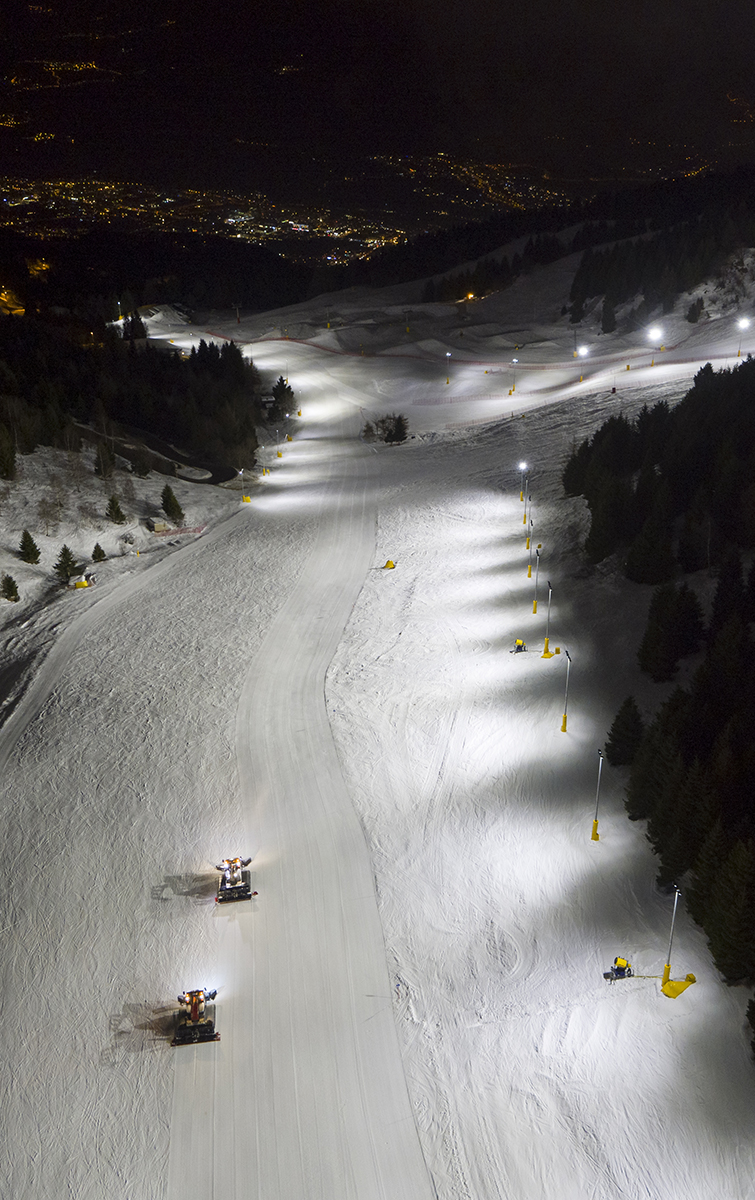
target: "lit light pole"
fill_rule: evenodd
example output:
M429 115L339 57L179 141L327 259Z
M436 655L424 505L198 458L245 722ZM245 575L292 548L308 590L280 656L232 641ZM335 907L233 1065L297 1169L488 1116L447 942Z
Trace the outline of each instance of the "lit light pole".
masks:
M658 349L662 351L666 349L662 343L663 329L659 326L653 326L648 331L647 336L653 344L658 343Z
M532 498L530 493L525 502L525 509L523 517L523 524L526 525L527 521L527 509L528 505L531 514L531 506Z
M447 385L451 384L450 383L450 367L451 351L446 352L447 364Z
M518 358L514 358L512 361L512 383L511 394L515 393L515 367L518 362Z
M539 573L540 553L540 549L539 545L536 549L536 563L535 586L535 592L533 604L533 614L537 614L537 602Z
M532 563L532 531L530 527L530 534L527 539L528 557L528 579L532 578L532 573L531 569ZM530 526L531 528L534 522L530 521Z
M593 822L591 840L596 841L600 841L598 830L598 811L603 760L602 750L598 750L599 761L598 772L596 796L595 816Z
M546 632L544 642L544 651L541 657L544 658L549 658L554 656L553 653L549 649L549 628L551 608L552 590L550 580L548 580L548 603L546 623Z
M565 653L567 662L566 681L563 718L561 726L561 731L565 733L567 732L567 713L569 686L571 659L568 650L565 649Z
M740 330L740 336L737 357L741 357L741 353L742 335L745 329L749 328L750 322L749 318L740 318L737 323L738 327Z
M519 463L519 469L521 474L520 487L520 501L524 502L525 473L527 470L527 464L523 461Z

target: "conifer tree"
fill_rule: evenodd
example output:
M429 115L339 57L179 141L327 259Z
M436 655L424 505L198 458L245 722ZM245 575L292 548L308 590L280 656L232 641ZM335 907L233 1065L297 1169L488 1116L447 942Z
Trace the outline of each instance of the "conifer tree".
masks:
M639 583L657 584L667 580L673 576L675 565L669 531L670 523L665 518L658 504L627 551L625 570L628 578Z
M703 843L694 865L692 880L685 894L687 908L698 925L704 926L709 908L712 888L717 874L726 856L727 850L727 841L721 820L717 818Z
M612 724L605 747L607 760L611 766L630 765L633 761L643 737L644 726L639 709L633 696L629 696L621 705Z
M77 566L75 558L72 552L68 546L64 544L62 548L58 559L54 566L54 570L61 582L67 583L76 572Z
M170 486L166 483L161 495L161 501L162 507L167 516L174 524L178 525L182 524L185 519L185 515L174 493Z
M654 681L659 682L671 679L676 671L679 656L676 632L675 617L676 587L672 584L664 584L656 589L652 597L645 630L637 655L639 665Z
M121 524L125 523L126 519L125 515L122 510L116 494L112 494L109 499L106 511L107 518L112 522L117 524Z
M3 574L0 586L0 594L2 598L8 601L15 602L19 601L19 596L16 582L10 574Z
M752 841L737 841L716 874L711 889L709 905L705 923L705 929L716 966L728 983L755 979L755 855Z
M386 431L385 440L388 444L397 444L406 440L408 433L408 423L406 417L402 414L391 414L389 420L390 424Z
M652 817L662 790L675 767L677 754L681 751L681 738L690 704L690 696L682 689L677 687L660 709L654 720L647 728L633 761L626 792L625 805L629 817L632 821Z
M10 432L4 424L0 423L0 478L8 480L14 479L16 474L16 451L13 439Z
M601 329L603 333L611 333L616 330L617 324L614 306L610 299L606 297L603 302L601 322Z
M737 549L731 549L725 556L718 573L718 582L713 602L710 623L711 634L715 636L728 619L735 615L746 621L746 593L741 558Z
M696 758L687 773L683 790L677 807L676 820L679 843L678 852L684 859L684 868L677 872L677 877L696 863L700 854L704 843L718 815L718 806L716 796L706 771Z
M92 558L94 562L98 563L106 560L107 556L105 552L99 543L96 543L92 553Z
M104 440L99 442L95 458L95 473L105 480L111 478L115 467L115 459L112 451L108 443Z
M22 561L32 564L38 563L40 558L40 551L32 536L28 530L24 529L21 539L19 550Z
M746 1018L750 1027L753 1032L753 1036L751 1042L751 1048L754 1055L755 1055L755 998L751 998L746 1009Z

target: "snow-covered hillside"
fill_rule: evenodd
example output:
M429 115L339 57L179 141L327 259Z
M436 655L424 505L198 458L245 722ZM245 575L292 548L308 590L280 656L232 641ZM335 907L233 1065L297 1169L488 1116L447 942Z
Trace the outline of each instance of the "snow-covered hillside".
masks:
M700 363L730 364L750 348L732 292L707 295L709 319L694 327L672 313L658 334L598 335L589 323L576 334L561 315L573 262L528 275L502 295L462 307L412 305L401 292L335 294L285 312L183 325L157 312L149 331L182 347L208 336L238 340L268 379L287 374L302 408L290 443L265 446L250 505L232 493L180 481L175 489L192 525L208 527L190 542L106 563L103 587L2 608L5 659L12 672L42 645L48 651L0 733L5 814L2 835L3 1195L174 1200L186 1194L283 1200L619 1198L755 1196L755 1078L743 1022L746 993L719 982L700 931L680 912L671 964L677 978L694 971L698 982L675 1001L659 993L671 915L643 829L625 820L621 772L603 771L598 843L591 840L598 750L619 703L630 690L652 707L654 691L631 667L650 596L605 568L587 571L577 549L586 525L582 502L564 499L558 475L570 446L613 412L683 395ZM178 991L217 986L220 1044L171 1050L167 1036ZM216 908L212 864L231 853L253 854L253 903ZM24 483L52 459L28 460L2 507L1 568L14 574ZM363 445L358 436L365 417L402 410L414 436L401 448ZM536 615L520 495L519 461L528 462L536 541L543 545ZM618 953L630 957L637 976L609 987L601 975ZM553 588L549 660L542 655L548 581ZM566 734L562 730L567 648L572 658ZM103 524L85 529L86 545L102 538ZM161 479L133 505L154 503Z

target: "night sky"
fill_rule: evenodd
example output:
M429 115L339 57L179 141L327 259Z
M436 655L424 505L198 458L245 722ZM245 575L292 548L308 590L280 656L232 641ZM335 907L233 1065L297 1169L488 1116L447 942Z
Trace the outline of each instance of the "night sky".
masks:
M125 6L112 0L40 0L39 5L5 1L0 34L1 109L17 118L16 126L0 128L2 171L53 168L193 183L253 187L258 166L285 175L287 156L327 155L345 163L358 155L445 151L457 155L529 162L563 173L610 171L632 145L651 162L661 160L669 143L724 164L755 159L755 26L740 0L635 0L623 7L587 0L570 4L533 0L515 5L491 0L334 0L328 3L300 0L194 0ZM96 62L95 71L54 73L45 62ZM32 136L40 130L56 136L40 143Z

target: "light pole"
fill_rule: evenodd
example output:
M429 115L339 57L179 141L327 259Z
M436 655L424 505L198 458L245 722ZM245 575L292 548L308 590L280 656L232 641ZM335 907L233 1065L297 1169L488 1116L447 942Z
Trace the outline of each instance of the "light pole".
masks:
M447 385L451 384L450 383L450 365L451 351L446 352L447 364Z
M539 545L536 549L536 563L535 586L535 594L533 604L533 614L537 614L537 601L539 573L540 553Z
M552 651L551 653L549 649L549 627L551 607L552 589L550 581L548 579L548 603L546 623L546 632L544 642L544 651L541 657L544 658L549 658L554 656Z
M525 508L523 518L523 524L526 525L527 521L527 509L529 504L530 514L531 512L531 504L532 498L529 494L525 503Z
M658 349L662 351L666 349L662 343L663 333L663 329L658 326L653 326L648 331L647 335L653 344L658 343Z
M568 650L565 650L566 659L567 661L566 682L563 718L561 726L561 732L567 733L567 714L570 672L571 660Z
M737 323L740 330L740 336L737 357L741 357L741 353L742 335L745 329L749 327L751 321L747 318L740 318Z
M600 841L598 830L598 811L603 760L602 750L598 750L599 762L596 795L595 817L594 817L591 836L591 840Z
M528 557L528 579L532 578L531 564L532 566L532 533L530 528L530 535L527 540L527 547L529 552ZM531 520L530 525L531 527L533 523Z
M520 501L524 502L524 489L525 473L527 470L527 466L526 462L519 462L519 468L521 476L520 483Z

